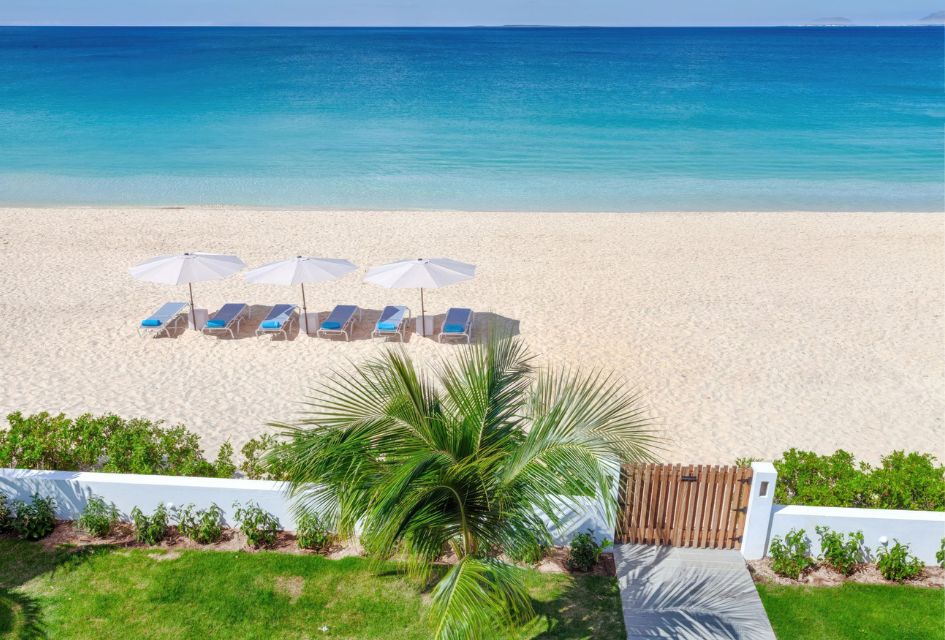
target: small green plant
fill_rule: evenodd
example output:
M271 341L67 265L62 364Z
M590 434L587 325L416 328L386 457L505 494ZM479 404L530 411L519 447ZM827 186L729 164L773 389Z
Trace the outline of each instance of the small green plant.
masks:
M322 553L329 551L335 540L335 536L322 518L316 514L312 513L305 513L298 518L297 523L297 543L300 548L312 550Z
M119 514L117 508L112 504L106 503L102 497L91 495L88 500L86 505L77 521L78 528L93 536L101 538L107 536L119 522Z
M1 533L7 530L11 527L11 523L12 509L8 498L6 494L0 492L0 533Z
M168 513L164 504L159 504L151 516L146 516L137 506L132 509L131 516L134 527L134 537L136 541L150 545L155 545L164 539L167 535L168 519Z
M937 563L940 567L945 568L945 538L942 538L940 542L940 548L935 555Z
M772 568L777 574L794 579L797 579L815 564L809 553L809 543L806 537L804 529L798 530L793 529L782 538L777 535L771 542L769 549L769 554L772 560Z
M735 460L735 466L741 468L750 468L753 462L759 461L758 459L753 457L737 457Z
M256 503L249 501L244 508L236 501L233 505L235 511L234 515L240 530L246 537L249 544L255 548L272 546L275 542L280 526L277 518L264 510Z
M223 532L223 513L221 508L213 503L206 509L196 509L193 504L186 505L180 510L178 518L178 529L186 537L200 544L210 544L220 540Z
M597 541L590 530L587 532L578 534L572 540L566 562L567 566L571 569L586 572L591 570L598 562L603 549L611 545L611 541L605 539L600 542Z
M879 549L878 554L877 567L884 578L898 582L902 582L919 576L925 568L922 561L910 553L908 545L901 544L898 540L894 540L895 544L888 549Z
M833 531L828 527L816 526L815 530L820 537L821 556L824 563L843 575L851 575L858 565L862 563L864 556L864 537L862 531L847 534L846 540L841 532Z
M44 498L35 492L30 503L26 503L22 501L14 501L13 508L12 529L22 538L29 540L36 540L46 537L55 529L55 501L51 496Z

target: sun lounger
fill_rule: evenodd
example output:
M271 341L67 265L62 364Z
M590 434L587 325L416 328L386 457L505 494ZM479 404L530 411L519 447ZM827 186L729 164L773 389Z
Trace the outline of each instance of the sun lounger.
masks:
M408 307L404 306L387 306L383 310L378 320L372 333L372 338L381 336L386 337L397 335L401 341L403 341L407 322L410 317L410 311Z
M323 337L335 335L343 335L346 341L350 341L350 335L353 330L355 316L361 317L361 309L355 305L337 305L328 316L325 320L320 323L316 333L319 337Z
M235 338L235 331L239 330L240 324L244 316L248 315L249 307L243 303L227 303L211 316L202 330L205 336L217 332L226 332L230 334L231 338Z
M189 305L184 302L170 302L163 305L146 319L142 320L137 329L139 336L151 335L156 336L174 326L182 319L186 318L185 313Z
M442 343L444 338L464 338L467 344L470 342L473 319L474 314L471 309L465 308L450 308L447 313L440 332L438 336L438 341Z
M255 332L257 337L264 335L269 335L281 333L285 339L288 339L288 331L293 323L298 317L296 313L297 305L293 304L278 304L273 306L266 318L261 322Z

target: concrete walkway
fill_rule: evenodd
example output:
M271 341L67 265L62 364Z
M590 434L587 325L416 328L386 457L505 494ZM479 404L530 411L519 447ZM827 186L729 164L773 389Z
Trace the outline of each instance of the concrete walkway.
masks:
M718 550L625 544L616 546L614 551L624 616L629 640L665 638L702 640L711 639L776 640L741 553L733 550Z

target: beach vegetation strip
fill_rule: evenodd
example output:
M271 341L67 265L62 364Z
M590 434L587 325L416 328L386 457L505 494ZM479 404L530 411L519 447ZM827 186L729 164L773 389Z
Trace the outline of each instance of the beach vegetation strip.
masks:
M779 639L804 640L820 640L826 638L838 640L859 638L909 640L931 640L945 638L945 625L942 620L945 609L945 592L941 589L913 586L845 583L839 586L793 586L758 583L757 588L774 631Z
M430 595L407 580L393 563L377 565L357 556L336 560L310 555L183 550L133 549L110 546L50 548L39 543L0 538L0 637L99 638L244 638L319 637L421 639L432 637L432 622L426 614ZM537 616L527 624L499 637L512 639L541 638L626 638L616 579L598 575L543 574L533 570L520 569Z

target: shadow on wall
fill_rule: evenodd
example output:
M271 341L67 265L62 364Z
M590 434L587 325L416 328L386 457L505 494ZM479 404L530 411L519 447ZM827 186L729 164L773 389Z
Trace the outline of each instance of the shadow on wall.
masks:
M57 472L58 478L53 481L39 476L33 476L29 470L14 470L11 475L0 475L0 491L12 499L30 503L33 493L38 493L43 497L51 496L55 499L56 514L59 519L74 519L80 516L92 494L91 489L83 490L78 483L79 472Z

